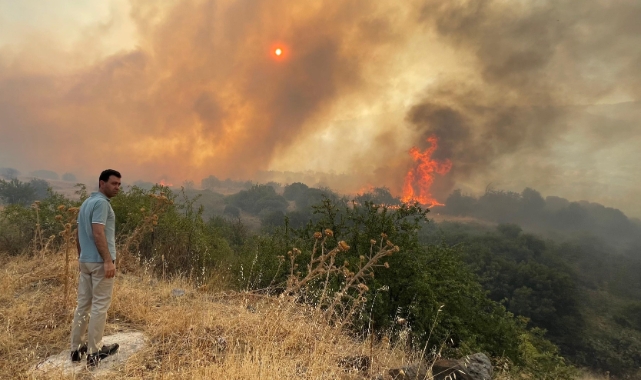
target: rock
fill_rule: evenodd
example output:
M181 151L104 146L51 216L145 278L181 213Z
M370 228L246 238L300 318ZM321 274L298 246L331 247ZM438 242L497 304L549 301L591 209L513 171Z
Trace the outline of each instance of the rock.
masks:
M428 366L425 364L416 364L394 369L390 369L388 373L392 378L394 380L423 380L429 378L428 373Z
M184 296L186 292L182 289L172 289L172 296L179 297Z
M432 373L434 380L455 380L453 379L462 380L475 380L467 374L467 368L458 361L455 360L443 359L435 361L432 367Z
M100 362L99 366L90 371L94 377L107 376L113 376L112 369L126 362L131 355L145 347L145 335L141 332L125 332L103 337L103 344L107 344L118 343L120 347L116 354L107 358ZM85 359L78 363L72 363L70 359L70 350L65 350L59 354L51 356L31 368L31 375L37 378L43 375L48 375L55 378L68 376L76 378L83 373L90 373L87 368Z
M481 353L475 353L475 354L467 356L457 361L466 368L467 372L473 380L491 380L493 372L492 364L489 358L485 354Z
M388 370L389 375L395 380L424 379L445 380L491 380L492 374L492 367L490 359L484 353L477 353L457 360L445 359L440 359L433 363L430 373L428 364L416 364Z

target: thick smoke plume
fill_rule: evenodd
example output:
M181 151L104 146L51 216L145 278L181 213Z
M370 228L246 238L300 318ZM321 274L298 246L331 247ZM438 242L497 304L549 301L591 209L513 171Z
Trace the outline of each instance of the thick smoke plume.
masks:
M93 64L73 70L48 70L33 62L26 63L37 67L21 67L6 59L0 67L0 119L2 123L2 152L0 159L7 166L57 165L77 169L89 164L94 172L103 166L127 168L130 178L150 173L158 179L167 173L175 178L215 174L223 177L246 178L269 165L274 156L312 128L313 121L340 98L364 88L363 67L369 53L392 40L386 9L380 10L370 1L337 2L329 1L306 4L283 1L181 1L166 5L160 2L133 1L131 12L139 33L139 47L103 58ZM276 45L285 50L282 58L277 59L271 54Z
M429 135L440 139L434 158L453 162L449 174L435 179L432 192L441 202L454 187L480 192L490 181L519 190L526 186L571 198L588 198L617 206L630 203L639 180L632 172L639 172L639 93L641 86L641 4L637 1L470 1L321 1L313 2L229 0L194 0L155 2L131 0L126 18L133 20L135 45L102 55L94 43L116 26L115 21L99 24L72 46L40 36L12 45L0 45L0 165L24 170L47 169L92 175L107 167L119 168L132 180L197 180L212 174L221 178L252 179L268 170L317 172L321 183L343 191L355 191L368 185L387 186L398 195L412 160L408 153L410 147L427 148ZM276 46L285 50L282 58L272 55ZM641 205L633 205L641 216Z
M422 22L466 58L467 69L456 76L448 76L429 88L424 99L410 109L406 119L426 137L436 135L440 140L440 147L435 153L436 158L450 158L453 162L451 174L436 190L443 196L457 183L476 179L486 183L493 181L510 183L511 178L528 179L533 187L546 187L555 182L560 188L567 171L567 163L575 163L585 183L590 173L595 174L594 161L599 150L611 147L610 143L637 136L641 129L641 122L627 120L629 105L639 107L640 103L634 102L609 110L591 105L622 100L639 100L641 73L641 3L634 1L609 2L537 1L526 2L494 1L445 2L431 1L424 4L420 16ZM557 150L559 146L568 151L582 149L588 153L587 157L568 157ZM599 178L591 178L593 186L599 182ZM600 117L596 115L604 112L610 117ZM566 176L565 181L577 180ZM632 157L619 157L625 161Z

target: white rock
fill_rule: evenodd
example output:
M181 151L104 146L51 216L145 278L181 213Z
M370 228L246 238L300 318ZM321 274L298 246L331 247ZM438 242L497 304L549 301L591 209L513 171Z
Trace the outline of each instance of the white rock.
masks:
M101 361L99 365L90 371L95 377L110 376L114 375L113 369L119 366L127 361L131 355L145 347L146 343L145 336L142 332L123 332L112 335L103 337L103 344L119 343L119 349L117 353ZM53 374L67 376L90 372L86 367L86 361L85 356L80 362L72 363L70 357L70 350L66 350L57 355L51 356L37 364L32 368L31 373L35 378L44 375L51 378Z

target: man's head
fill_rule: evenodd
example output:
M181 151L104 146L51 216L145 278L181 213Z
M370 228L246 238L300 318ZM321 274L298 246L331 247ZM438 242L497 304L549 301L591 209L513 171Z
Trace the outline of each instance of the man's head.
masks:
M108 169L103 171L100 175L99 180L99 191L109 198L111 198L118 194L121 184L121 174L117 171L112 169Z

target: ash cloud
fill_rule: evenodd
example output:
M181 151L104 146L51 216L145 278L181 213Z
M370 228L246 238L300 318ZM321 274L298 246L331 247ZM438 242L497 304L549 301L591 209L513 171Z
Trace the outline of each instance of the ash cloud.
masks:
M220 178L256 179L266 172L318 172L319 181L340 191L356 191L369 185L386 186L398 194L412 161L407 152L413 145L426 149L426 137L436 135L440 141L434 158L453 161L451 172L435 181L432 191L441 202L453 188L482 191L490 181L521 191L525 186L573 199L589 199L616 206L635 204L641 216L641 205L634 199L639 161L641 60L641 5L638 1L599 2L490 0L445 2L439 0L319 2L228 0L186 0L171 2L130 1L127 16L135 25L135 46L103 56L96 54L101 38L119 25L118 19L100 23L75 44L35 37L18 46L0 46L0 165L27 171L43 168L92 175L107 167L124 169L128 179L180 183L186 179L199 180L213 174ZM278 60L270 54L277 43L285 49L285 59ZM598 105L624 101L628 104Z
M589 1L578 4L572 1L510 2L489 1L447 2L427 1L422 6L419 21L460 52L468 56L469 76L445 79L428 89L424 100L412 106L406 118L423 136L436 135L440 140L440 146L434 158L449 158L454 162L450 177L440 181L440 197L444 196L458 182L464 182L475 178L486 183L512 175L527 175L532 186L547 182L551 173L548 158L555 155L551 150L559 140L577 131L606 131L619 143L641 131L639 121L603 120L585 117L592 111L586 106L605 101L612 96L622 96L627 100L639 100L639 88L641 49L641 3L634 1L608 2ZM498 170L503 161L528 156L529 165L518 166L509 172ZM583 143L601 148L613 146L601 138ZM559 164L551 175L563 175Z
M174 173L174 177L205 176L213 173L222 177L245 178L267 168L275 154L309 131L311 122L343 96L363 89L362 67L371 49L397 40L377 6L367 1L339 2L327 1L306 5L283 1L205 1L179 1L170 6L157 2L132 1L131 15L139 31L139 44L136 49L117 53L86 66L61 73L56 70L19 68L8 57L0 67L0 114L2 137L0 159L5 165L28 166L55 161L57 165L76 171L88 163L94 172L103 166L131 168L129 175L159 180L163 173ZM271 55L276 43L286 51L281 60Z

